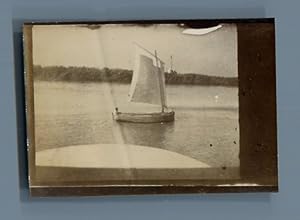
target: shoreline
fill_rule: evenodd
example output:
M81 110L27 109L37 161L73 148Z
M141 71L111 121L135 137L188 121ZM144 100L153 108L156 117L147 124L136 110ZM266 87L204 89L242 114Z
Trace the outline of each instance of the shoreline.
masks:
M75 82L105 82L126 84L130 84L132 79L133 71L124 69L111 69L107 68L99 69L95 68L79 67L73 67L51 66L47 67L35 66L33 68L34 80L41 81L59 81L66 82L64 81ZM189 73L175 73L177 72L169 73L165 73L165 80L167 85L190 85L213 86L238 87L238 77L230 77L210 76L201 74Z

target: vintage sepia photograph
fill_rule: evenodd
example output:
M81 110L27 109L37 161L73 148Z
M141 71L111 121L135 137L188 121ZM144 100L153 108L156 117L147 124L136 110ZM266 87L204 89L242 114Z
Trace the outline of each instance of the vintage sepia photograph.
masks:
M29 23L24 25L24 51L28 156L29 166L29 185L32 196L97 195L124 194L214 192L265 191L277 191L276 113L274 31L274 23L268 19L254 22L245 21L207 20L205 21L120 22L58 23ZM264 90L263 81L271 76L269 94L261 95ZM259 120L268 109L269 117ZM269 130L268 134L261 133L258 129ZM264 71L258 68L269 68Z

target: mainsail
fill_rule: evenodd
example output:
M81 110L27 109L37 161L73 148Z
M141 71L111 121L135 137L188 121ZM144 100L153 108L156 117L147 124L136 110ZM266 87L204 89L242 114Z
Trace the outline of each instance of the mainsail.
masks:
M136 102L153 104L160 105L164 108L167 104L165 88L164 64L156 55L137 45L135 45L136 50L135 63L133 72L133 76L131 84L130 92L129 94L131 102Z

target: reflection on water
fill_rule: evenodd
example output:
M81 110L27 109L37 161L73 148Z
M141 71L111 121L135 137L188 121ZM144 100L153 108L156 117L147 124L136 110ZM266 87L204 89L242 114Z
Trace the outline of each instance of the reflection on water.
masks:
M238 88L191 86L167 86L168 105L175 111L175 121L170 123L143 124L127 123L117 123L112 120L111 112L116 105L120 111L131 112L159 111L160 107L144 104L128 103L127 96L129 89L129 85L112 84L108 88L112 102L107 101L107 84L97 83L76 83L54 82L35 82L34 88L35 92L35 117L36 147L37 151L52 148L72 145L106 143L116 143L113 126L119 126L125 143L155 147L170 150L197 159L210 165L218 167L227 166L239 166L239 140L238 117Z

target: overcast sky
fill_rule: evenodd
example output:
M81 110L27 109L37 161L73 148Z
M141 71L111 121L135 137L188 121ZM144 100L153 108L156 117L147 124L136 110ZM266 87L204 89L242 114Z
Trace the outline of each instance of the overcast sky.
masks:
M188 35L181 33L184 29L177 26L168 24L169 25L154 25L145 27L130 25L103 25L97 29L90 29L85 27L70 25L38 25L33 27L33 61L35 65L50 66L56 65L69 66L81 66L103 68L103 67L116 68L132 69L135 49L132 42L136 42L151 51L157 50L159 56L166 64L167 70L170 65L170 56L173 55L173 65L175 70L180 73L194 73L219 76L237 76L237 33L235 25L224 24L222 28L208 34L199 36Z

